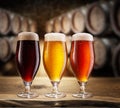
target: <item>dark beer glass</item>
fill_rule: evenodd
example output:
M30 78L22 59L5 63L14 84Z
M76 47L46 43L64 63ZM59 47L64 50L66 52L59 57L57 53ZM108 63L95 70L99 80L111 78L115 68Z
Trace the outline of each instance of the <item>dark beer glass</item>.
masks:
M18 34L17 46L16 51L16 60L17 66L20 76L21 76L25 86L25 91L18 94L19 97L29 98L33 98L38 96L38 94L36 93L34 93L30 91L30 87L35 76L38 70L40 62L40 53L39 42L39 38L37 34L32 32L22 32Z
M94 55L93 40L93 36L91 34L85 33L76 33L78 34L74 34L72 37L72 42L70 56L70 60L72 68L77 79L79 84L80 84L80 92L76 94L73 94L74 97L78 97L83 98L91 97L92 95L92 94L85 91L85 86L88 80L90 74L92 70L94 62Z
M45 34L44 50L43 51L43 61L46 72L49 77L49 79L50 79L53 86L53 91L50 93L45 94L45 96L53 98L60 98L65 97L65 94L58 91L58 86L65 70L66 69L67 57L66 39L64 34L60 33L49 33Z

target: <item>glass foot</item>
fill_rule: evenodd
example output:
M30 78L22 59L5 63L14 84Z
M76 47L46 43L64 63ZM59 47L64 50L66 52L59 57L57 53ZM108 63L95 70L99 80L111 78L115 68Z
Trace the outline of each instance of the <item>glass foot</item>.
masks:
M17 94L18 97L27 98L34 98L40 96L36 93L30 92L31 93L22 92Z
M60 93L54 94L56 93L49 93L45 94L46 97L53 98L62 98L66 96L66 94L62 93L58 92Z
M92 97L92 94L87 92L83 93L80 93L72 94L73 97L81 98L85 99L86 98Z

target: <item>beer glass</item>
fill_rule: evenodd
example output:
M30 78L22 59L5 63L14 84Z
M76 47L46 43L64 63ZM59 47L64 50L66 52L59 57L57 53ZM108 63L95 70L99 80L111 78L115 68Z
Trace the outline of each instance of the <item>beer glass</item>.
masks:
M58 86L59 84L66 67L67 60L67 56L66 41L65 35L61 33L48 33L46 34L45 35L44 47L43 52L43 61L46 72L49 77L49 78L51 81L53 88L52 92L50 93L45 94L45 96L53 98L60 98L65 97L65 94L58 91Z
M37 34L32 32L22 32L18 34L17 46L16 51L16 60L17 66L20 76L21 76L25 87L25 91L18 94L16 94L20 97L27 98L33 98L38 96L38 94L30 91L30 87L35 76L38 70L38 69L40 62L40 53L39 42L39 38Z
M71 50L70 53L70 58L71 66L77 79L80 86L80 92L72 95L75 97L84 98L91 97L92 95L92 94L85 91L85 86L88 80L90 74L92 70L94 62L94 55L93 40L93 36L91 34L85 33L77 33L72 36Z

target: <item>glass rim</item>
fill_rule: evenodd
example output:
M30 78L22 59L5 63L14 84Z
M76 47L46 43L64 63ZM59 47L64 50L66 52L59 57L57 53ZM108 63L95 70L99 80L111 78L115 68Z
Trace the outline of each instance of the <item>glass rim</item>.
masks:
M66 41L66 37L65 34L61 33L51 32L52 33L47 33L44 35L45 41Z
M73 34L71 40L74 41L80 40L89 41L94 41L93 37L94 36L89 33L75 33L77 34Z
M37 33L33 32L20 32L18 35L17 41L18 40L32 40L39 41L39 37Z

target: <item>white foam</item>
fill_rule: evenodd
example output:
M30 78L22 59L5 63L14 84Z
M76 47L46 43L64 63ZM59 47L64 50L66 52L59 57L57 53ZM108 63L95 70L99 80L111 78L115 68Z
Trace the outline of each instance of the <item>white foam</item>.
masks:
M66 37L65 34L61 33L48 33L46 34L45 35L45 41L66 41Z
M34 40L39 41L39 37L38 34L37 34L33 32L22 32L18 34L18 40Z
M77 33L73 35L72 36L72 41L81 40L89 41L93 41L94 40L92 35L88 33Z

